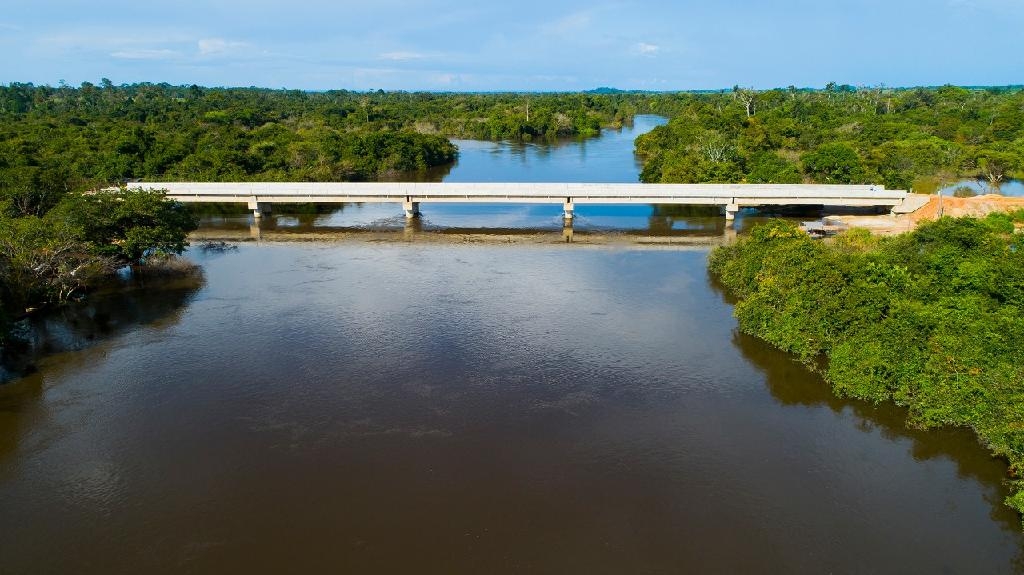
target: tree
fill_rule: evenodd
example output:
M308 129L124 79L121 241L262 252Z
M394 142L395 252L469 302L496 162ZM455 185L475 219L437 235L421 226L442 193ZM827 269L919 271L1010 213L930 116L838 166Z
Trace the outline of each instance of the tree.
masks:
M105 275L113 269L111 259L94 253L79 237L76 230L64 223L47 217L27 216L11 218L0 209L0 345L7 337L10 320L23 314L28 308L51 302L65 302L96 279Z
M762 183L793 184L802 182L802 178L796 166L772 152L759 152L750 158L747 165L747 171L748 175L746 179L748 183Z
M837 184L848 184L860 182L864 177L864 170L859 156L854 149L844 143L831 143L820 146L812 152L806 154L801 158L804 165L805 172L815 180L822 183Z
M999 188L1006 174L1014 168L1016 163L1016 158L1012 153L994 150L985 150L977 157L977 162L982 174L988 182L990 187Z
M167 199L163 192L155 190L122 190L114 192L99 192L92 194L71 194L47 216L75 228L82 239L90 245L93 252L99 255L111 257L124 264L138 265L144 262L147 256L162 254L181 254L188 245L187 234L198 226L198 219L184 204Z
M747 118L752 117L755 113L755 103L757 94L754 90L741 88L737 84L733 88L733 94L740 102L744 104Z

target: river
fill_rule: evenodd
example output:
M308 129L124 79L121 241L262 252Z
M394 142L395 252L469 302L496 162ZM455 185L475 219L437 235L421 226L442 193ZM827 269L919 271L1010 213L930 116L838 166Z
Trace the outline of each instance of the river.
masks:
M36 320L46 354L32 372L0 387L0 573L209 573L242 572L461 573L908 573L1010 573L1020 569L1023 544L1019 517L1003 505L1005 468L963 431L921 432L905 428L900 409L835 399L822 381L785 355L736 331L731 302L706 271L707 248L621 243L601 246L547 242L385 241L347 237L333 241L249 241L224 250L191 249L187 255L206 270L203 283L153 283L99 295L82 305ZM557 178L562 163L572 179L608 168L600 158L615 158L624 181L637 177L630 142L647 118L590 142L542 145L478 144L467 146L448 178L524 170L524 180ZM388 227L395 215L355 206L310 218L280 214L281 226ZM486 216L460 207L424 207L427 226L484 226ZM561 226L557 214L510 208L504 226ZM613 227L621 216L646 226L652 207L635 213L592 212L590 225ZM206 231L232 226L231 217L210 218Z
M943 195L961 197L969 197L977 195L990 194L994 194L1015 197L1024 196L1024 180L1014 179L1010 178L1002 182L998 185L993 185L987 181L980 179L963 179L951 184L943 186L940 190Z

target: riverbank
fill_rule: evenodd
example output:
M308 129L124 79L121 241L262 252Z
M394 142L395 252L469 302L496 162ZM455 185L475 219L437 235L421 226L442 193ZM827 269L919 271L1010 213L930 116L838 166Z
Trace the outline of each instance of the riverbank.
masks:
M389 230L325 229L311 231L263 230L254 224L249 230L231 229L201 229L190 234L190 242L199 245L208 242L238 242L397 243L428 244L536 245L545 246L564 244L605 247L628 246L649 246L690 247L706 249L732 241L736 236L735 230L725 229L722 234L710 235L672 235L662 236L623 232L597 232L593 231L509 229L469 230L450 229L428 230Z
M986 218L946 218L924 221L910 233L885 238L855 231L840 235L831 243L815 242L792 225L781 221L757 228L734 244L714 250L708 267L739 300L734 310L741 330L795 355L810 367L818 367L838 395L876 402L891 402L909 409L908 425L924 428L970 427L995 456L1007 460L1015 491L1005 502L1019 512L1024 511L1024 491L1018 479L1024 468L1024 346L1024 236L1015 233L1010 217L992 214Z

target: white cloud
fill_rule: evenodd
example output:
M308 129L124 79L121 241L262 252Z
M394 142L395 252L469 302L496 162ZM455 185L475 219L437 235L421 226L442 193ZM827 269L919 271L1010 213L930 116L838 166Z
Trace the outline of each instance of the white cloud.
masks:
M633 48L633 52L640 55L647 56L653 56L660 52L661 49L660 46L654 44L643 42L638 42Z
M379 54L378 59L394 61L403 61L418 60L426 58L426 55L421 53L408 51L394 51Z
M178 58L181 54L177 51L166 49L129 49L127 50L121 50L110 53L111 57L120 59L139 60L166 60Z
M431 78L436 85L449 86L455 83L459 79L459 75L450 73L443 73L435 75Z
M204 38L197 41L200 56L207 56L221 54L240 48L248 46L245 42L231 41L221 38Z

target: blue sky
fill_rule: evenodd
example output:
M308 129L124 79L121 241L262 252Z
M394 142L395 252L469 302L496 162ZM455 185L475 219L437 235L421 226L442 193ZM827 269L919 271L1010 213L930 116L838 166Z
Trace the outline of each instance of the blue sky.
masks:
M406 0L324 1L237 0L173 1L46 0L10 3L0 14L0 81L56 85L61 80L74 85L107 77L117 84L143 81L214 86L256 86L306 89L501 90L581 90L600 86L660 90L728 88L736 84L761 88L796 86L820 87L830 81L860 85L910 86L950 83L976 85L1024 83L1024 0L931 0L621 1L452 1Z

